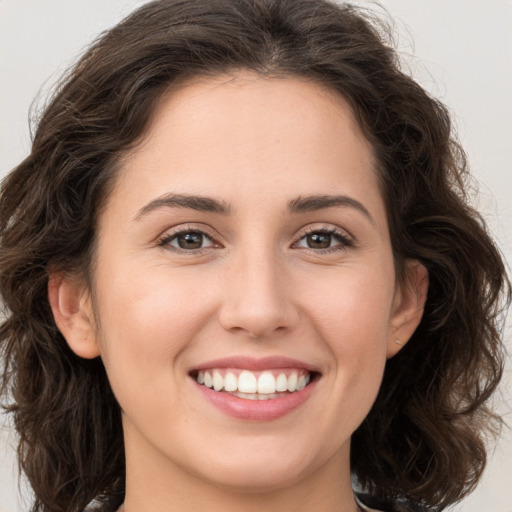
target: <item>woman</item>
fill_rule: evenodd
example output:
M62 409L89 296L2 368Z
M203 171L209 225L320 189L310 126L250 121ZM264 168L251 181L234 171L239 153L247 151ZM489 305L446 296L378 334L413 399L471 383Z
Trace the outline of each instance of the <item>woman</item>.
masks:
M31 154L3 183L0 210L0 288L8 312L0 331L5 363L3 388L13 396L10 407L20 439L18 458L35 492L34 511L83 511L92 501L104 511L268 510L441 510L465 496L476 485L485 463L484 436L500 422L486 404L502 374L500 315L509 295L502 259L478 214L465 203L465 157L453 138L447 111L398 69L395 53L383 42L382 27L353 8L319 0L157 1L142 7L92 46L62 85L39 121ZM352 477L361 493L353 495Z

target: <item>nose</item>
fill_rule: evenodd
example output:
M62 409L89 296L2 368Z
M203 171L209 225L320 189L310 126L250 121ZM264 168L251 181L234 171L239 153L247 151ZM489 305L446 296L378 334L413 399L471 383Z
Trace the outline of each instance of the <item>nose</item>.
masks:
M241 257L231 263L226 282L223 286L225 293L219 315L219 319L223 328L231 332L244 334L252 338L264 338L276 333L290 331L297 323L299 319L298 309L293 300L292 281L288 278L284 263L270 251L258 251L249 256Z

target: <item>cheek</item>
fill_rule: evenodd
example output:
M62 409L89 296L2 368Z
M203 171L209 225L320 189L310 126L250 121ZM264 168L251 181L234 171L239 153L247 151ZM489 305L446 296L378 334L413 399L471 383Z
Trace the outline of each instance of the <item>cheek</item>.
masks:
M317 286L312 286L308 288L309 306L314 311L309 316L314 319L317 328L335 352L348 352L354 356L371 354L370 347L385 354L386 345L390 324L394 285L392 278L386 276L386 272L380 269L374 270L366 268L357 270L351 269L341 269L322 280L317 280Z
M199 302L196 287L186 276L173 275L169 270L161 267L160 271L146 272L142 275L132 274L131 278L116 278L112 272L110 281L99 278L97 282L106 283L99 292L98 312L101 320L99 334L102 357L114 390L131 389L135 392L149 387L153 390L169 388L169 379L173 380L180 365L180 356L185 349L194 343L194 337L200 327L212 314L212 306L209 299L203 293Z
M337 415L339 424L350 422L349 429L354 430L367 414L373 403L379 390L386 361L394 284L392 279L393 273L377 272L350 272L346 269L337 273L337 278L318 282L318 286L310 288L310 318L314 319L316 331L321 334L321 339L326 347L330 351L333 364L329 369L330 374L326 376L330 381L333 394L340 403L333 413ZM352 411L351 418L346 417L346 410Z

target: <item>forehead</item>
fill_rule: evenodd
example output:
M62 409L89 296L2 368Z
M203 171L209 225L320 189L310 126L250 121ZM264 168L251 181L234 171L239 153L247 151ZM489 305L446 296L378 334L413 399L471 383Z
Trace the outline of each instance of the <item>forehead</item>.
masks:
M140 144L124 160L118 184L125 194L145 195L149 198L165 192L203 194L221 196L231 203L244 194L269 199L269 195L284 202L301 194L325 194L338 187L344 193L357 194L370 187L380 197L372 147L363 135L347 102L336 92L304 78L296 77L269 78L245 72L237 75L198 78L169 90L158 103L151 122Z
M274 142L285 142L293 137L297 142L306 138L311 145L339 143L340 137L353 139L366 150L360 155L372 167L373 149L363 134L347 101L335 90L306 78L296 76L264 77L249 71L242 71L235 75L225 75L214 77L199 77L172 87L158 103L144 141L156 144L169 137L172 131L179 129L182 133L192 135L206 143L218 143L221 148L227 134L232 138L238 136L233 142L244 142L244 147L258 144L267 147Z

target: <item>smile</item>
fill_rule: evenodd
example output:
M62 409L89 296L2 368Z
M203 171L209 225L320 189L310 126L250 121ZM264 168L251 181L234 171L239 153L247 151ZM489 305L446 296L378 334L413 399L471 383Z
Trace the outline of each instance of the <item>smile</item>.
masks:
M199 395L220 412L241 421L260 422L273 421L287 416L294 411L305 407L311 396L314 396L322 376L320 369L309 363L288 357L274 356L259 358L254 358L243 356L232 356L203 363L190 370L189 375Z
M304 389L311 382L311 373L304 369L276 369L260 371L254 371L238 369L214 368L206 370L200 370L194 376L197 383L218 392L226 392L243 399L254 400L265 400L278 398Z

